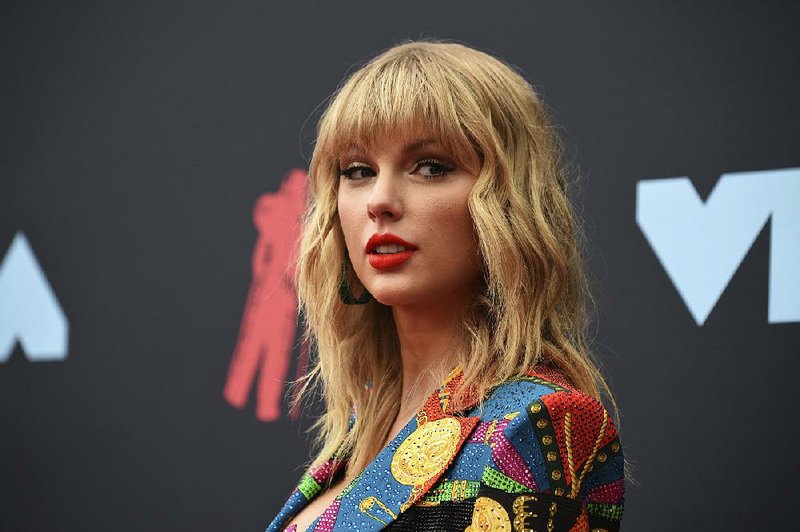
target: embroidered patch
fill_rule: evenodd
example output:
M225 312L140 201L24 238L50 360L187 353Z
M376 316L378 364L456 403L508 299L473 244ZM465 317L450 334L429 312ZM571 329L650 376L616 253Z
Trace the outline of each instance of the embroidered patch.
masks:
M393 456L391 463L391 472L395 479L402 484L414 486L422 485L445 468L452 459L459 447L461 431L461 425L455 418L445 418L428 422L420 426L405 439Z

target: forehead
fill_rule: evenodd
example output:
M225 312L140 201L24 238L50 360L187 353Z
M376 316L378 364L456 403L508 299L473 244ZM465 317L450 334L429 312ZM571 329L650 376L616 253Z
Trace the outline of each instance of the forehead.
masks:
M367 140L342 144L340 153L336 154L336 158L341 162L362 155L366 156L378 153L388 153L399 156L413 156L427 152L434 152L433 155L441 155L466 168L477 171L480 162L479 157L475 150L470 147L465 147L454 142L450 142L425 134L396 134L377 137Z
M354 142L343 146L343 154L358 153L369 153L377 151L390 151L402 154L408 154L431 148L445 149L444 144L434 137L408 135L398 136L394 135L375 138L365 142Z

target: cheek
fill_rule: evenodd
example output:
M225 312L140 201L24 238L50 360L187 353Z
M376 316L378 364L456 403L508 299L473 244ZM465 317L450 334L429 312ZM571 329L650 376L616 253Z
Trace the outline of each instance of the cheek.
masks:
M478 251L478 242L466 198L460 198L456 200L450 199L432 203L428 226L438 237L442 255L454 267L460 270L470 269L479 262L476 258Z
M355 245L359 242L360 236L359 218L354 203L353 198L347 195L340 195L337 202L338 214L340 225L344 236L348 251L352 257Z

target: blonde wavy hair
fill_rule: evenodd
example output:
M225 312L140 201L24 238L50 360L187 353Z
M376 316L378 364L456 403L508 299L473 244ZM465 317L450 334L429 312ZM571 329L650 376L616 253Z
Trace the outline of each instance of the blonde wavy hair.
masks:
M301 315L305 317L306 335L318 357L302 384L301 396L318 384L326 410L315 426L320 449L315 462L330 458L338 449L349 455L347 475L354 476L380 452L399 407L402 383L399 344L391 309L374 300L364 305L345 305L338 297L343 263L352 273L337 213L339 158L352 144L368 146L371 140L409 131L421 131L436 138L459 161L480 160L480 169L468 202L483 259L484 281L462 325L462 349L455 355L465 375L461 392L471 388L483 399L492 388L543 362L556 368L578 389L598 398L603 394L614 401L587 347L588 304L590 300L580 250L581 235L567 194L568 182L560 142L540 99L521 75L497 58L460 44L440 42L407 42L389 49L352 74L334 93L319 122L310 169L310 205L304 220L296 280ZM348 274L351 286L360 286L353 273ZM357 414L351 430L349 424L353 408ZM458 393L453 401L463 401L465 393Z

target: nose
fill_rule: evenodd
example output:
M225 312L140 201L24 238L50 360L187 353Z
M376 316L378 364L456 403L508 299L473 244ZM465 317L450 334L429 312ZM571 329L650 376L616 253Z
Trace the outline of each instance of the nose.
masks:
M402 186L401 179L389 172L383 171L378 174L373 181L367 203L367 209L369 218L374 222L393 220L397 220L402 217L403 210L402 191Z

